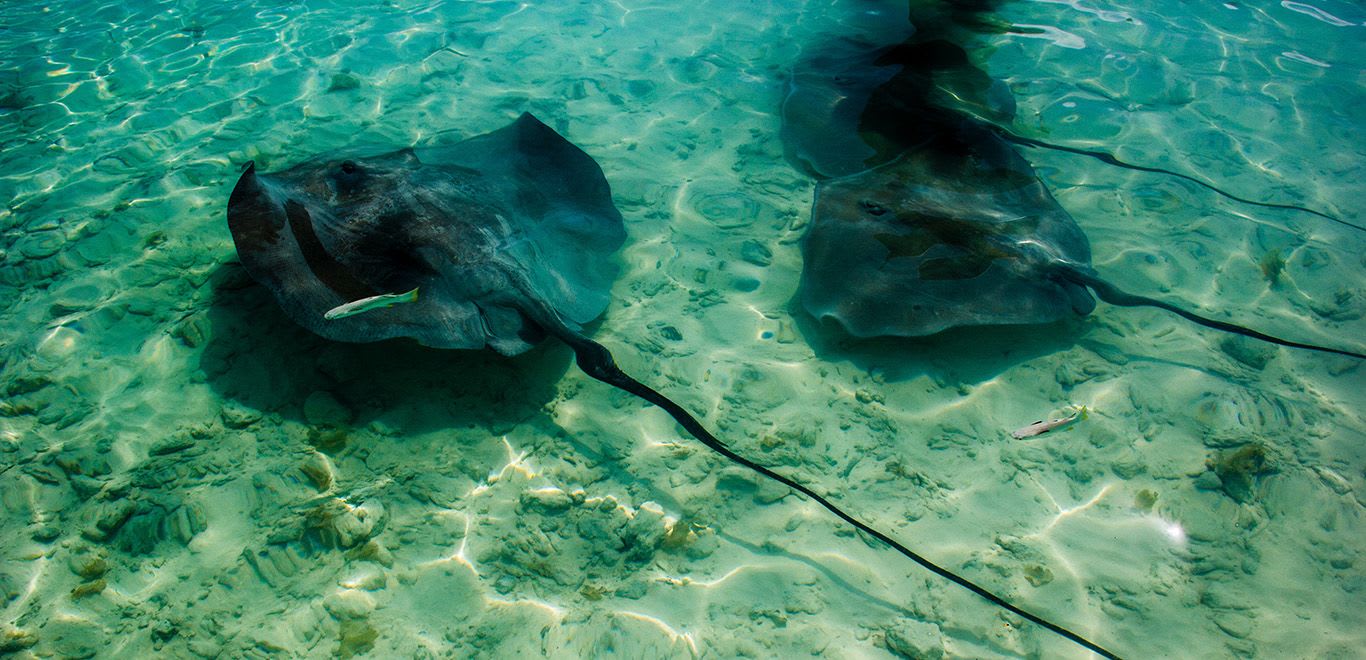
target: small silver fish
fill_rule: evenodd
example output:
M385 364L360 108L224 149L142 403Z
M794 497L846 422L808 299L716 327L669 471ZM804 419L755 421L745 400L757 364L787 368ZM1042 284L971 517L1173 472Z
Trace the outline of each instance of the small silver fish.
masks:
M1021 439L1040 435L1068 425L1080 419L1085 419L1087 411L1086 406L1081 406L1075 413L1068 417L1049 420L1040 420L1011 432L1012 438Z
M390 307L394 305L415 302L418 298L418 287L408 292L399 294L382 294L361 299L338 306L326 312L323 317L328 320L336 320L378 309Z

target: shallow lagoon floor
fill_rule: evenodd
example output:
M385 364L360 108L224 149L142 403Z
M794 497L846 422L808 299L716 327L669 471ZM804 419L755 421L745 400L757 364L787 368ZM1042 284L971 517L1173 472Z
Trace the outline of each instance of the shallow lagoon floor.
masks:
M736 450L795 477L939 563L1128 657L1350 657L1361 646L1366 383L1359 361L1261 345L1197 328L1161 311L1109 308L1060 326L965 331L918 341L845 342L793 306L814 183L785 161L778 128L786 74L804 46L842 31L847 3L423 3L400 0L360 10L346 2L0 4L0 366L1 648L25 656L323 657L599 656L654 657L1085 657L1078 647L1001 612L862 537L815 505L717 458L648 405L584 377L564 347L550 344L514 359L390 344L336 345L298 330L238 265L223 217L228 191L247 159L268 171L351 145L401 146L480 134L531 110L602 165L629 231L611 307L590 335L611 348L626 370L691 409ZM1366 97L1360 79L1366 14L1349 2L1235 4L1007 2L1000 17L1026 29L981 39L980 62L1016 94L1020 133L1200 176L1247 197L1304 205L1361 225ZM1034 148L1025 154L1091 238L1097 270L1120 286L1303 341L1359 347L1366 336L1363 234L1311 215L1239 205L1191 183ZM1092 412L1068 431L1020 441L1008 431L1080 404Z

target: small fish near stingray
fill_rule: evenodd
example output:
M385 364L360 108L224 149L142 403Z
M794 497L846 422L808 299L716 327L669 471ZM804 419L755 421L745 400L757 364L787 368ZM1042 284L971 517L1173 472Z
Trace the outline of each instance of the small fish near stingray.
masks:
M1285 346L1363 358L1364 353L1291 341L1196 314L1163 301L1127 293L1104 281L1091 266L1090 242L1073 218L1060 206L1013 144L1051 146L1036 140L1015 137L1000 127L1013 121L1014 103L1006 87L970 63L962 47L920 32L895 45L878 47L856 38L836 39L806 56L793 73L783 108L783 137L790 160L818 179L811 225L803 243L804 264L798 297L805 310L818 319L831 319L853 337L921 337L958 327L1046 323L1091 313L1097 297L1113 305L1158 307L1205 326ZM1106 154L1062 148L1106 159Z
M448 146L401 150L379 156L313 160L272 175L258 174L253 163L248 163L228 201L228 223L244 268L256 280L271 290L287 314L298 324L328 339L359 343L406 336L434 348L491 349L508 356L526 351L547 333L573 337L580 325L597 317L609 303L607 291L617 272L611 257L626 238L623 225L599 166L586 154L528 114L502 129Z
M858 520L807 487L733 452L679 405L620 371L606 348L581 334L581 327L604 311L614 270L611 257L625 238L621 215L612 203L609 185L595 160L532 116L525 114L508 126L449 146L401 150L381 155L316 159L275 174L261 174L248 162L230 196L226 216L241 262L252 278L270 290L293 321L318 334L337 341L368 342L404 336L434 348L491 349L508 356L518 354L551 335L575 351L577 364L590 376L661 407L688 432L718 454L805 495L855 527L913 559L992 599L984 590L928 562L888 536Z
M577 362L589 375L658 404L704 441L721 445L681 407L622 373L605 347L584 337L579 329L604 311L617 267L612 257L625 239L624 225L601 169L591 157L528 113L505 127L452 145L404 149L380 155L315 159L274 174L260 174L248 162L228 200L227 219L241 262L253 279L270 289L286 313L298 324L326 338L348 342L370 342L405 336L432 348L490 350L512 357L552 335L573 348Z
M1087 417L1087 406L1081 406L1070 415L1059 418L1038 420L1014 431L1010 435L1015 439L1024 439L1034 437L1067 427L1076 422Z

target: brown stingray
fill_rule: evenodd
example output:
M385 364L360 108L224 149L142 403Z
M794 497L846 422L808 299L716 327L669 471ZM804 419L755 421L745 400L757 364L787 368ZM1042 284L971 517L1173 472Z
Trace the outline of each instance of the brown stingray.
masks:
M897 160L853 175L823 181L818 185L812 223L804 242L805 261L799 296L804 307L816 318L831 318L854 336L924 336L959 326L1043 323L1089 313L1096 304L1083 285L1054 275L1061 267L1089 270L1090 250L1085 235L1009 145L965 122L952 138L962 144L974 138L969 157L942 162L929 147L907 153Z

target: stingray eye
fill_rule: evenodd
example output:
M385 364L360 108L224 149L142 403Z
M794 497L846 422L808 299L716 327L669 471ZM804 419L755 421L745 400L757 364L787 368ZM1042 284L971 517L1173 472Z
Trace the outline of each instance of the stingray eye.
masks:
M858 203L861 208L870 215L875 216L882 216L888 212L887 208L877 203L870 200L862 200Z
M357 163L351 160L346 160L341 163L337 171L330 177L335 190L338 194L348 197L357 193L362 189L365 183L366 173Z

